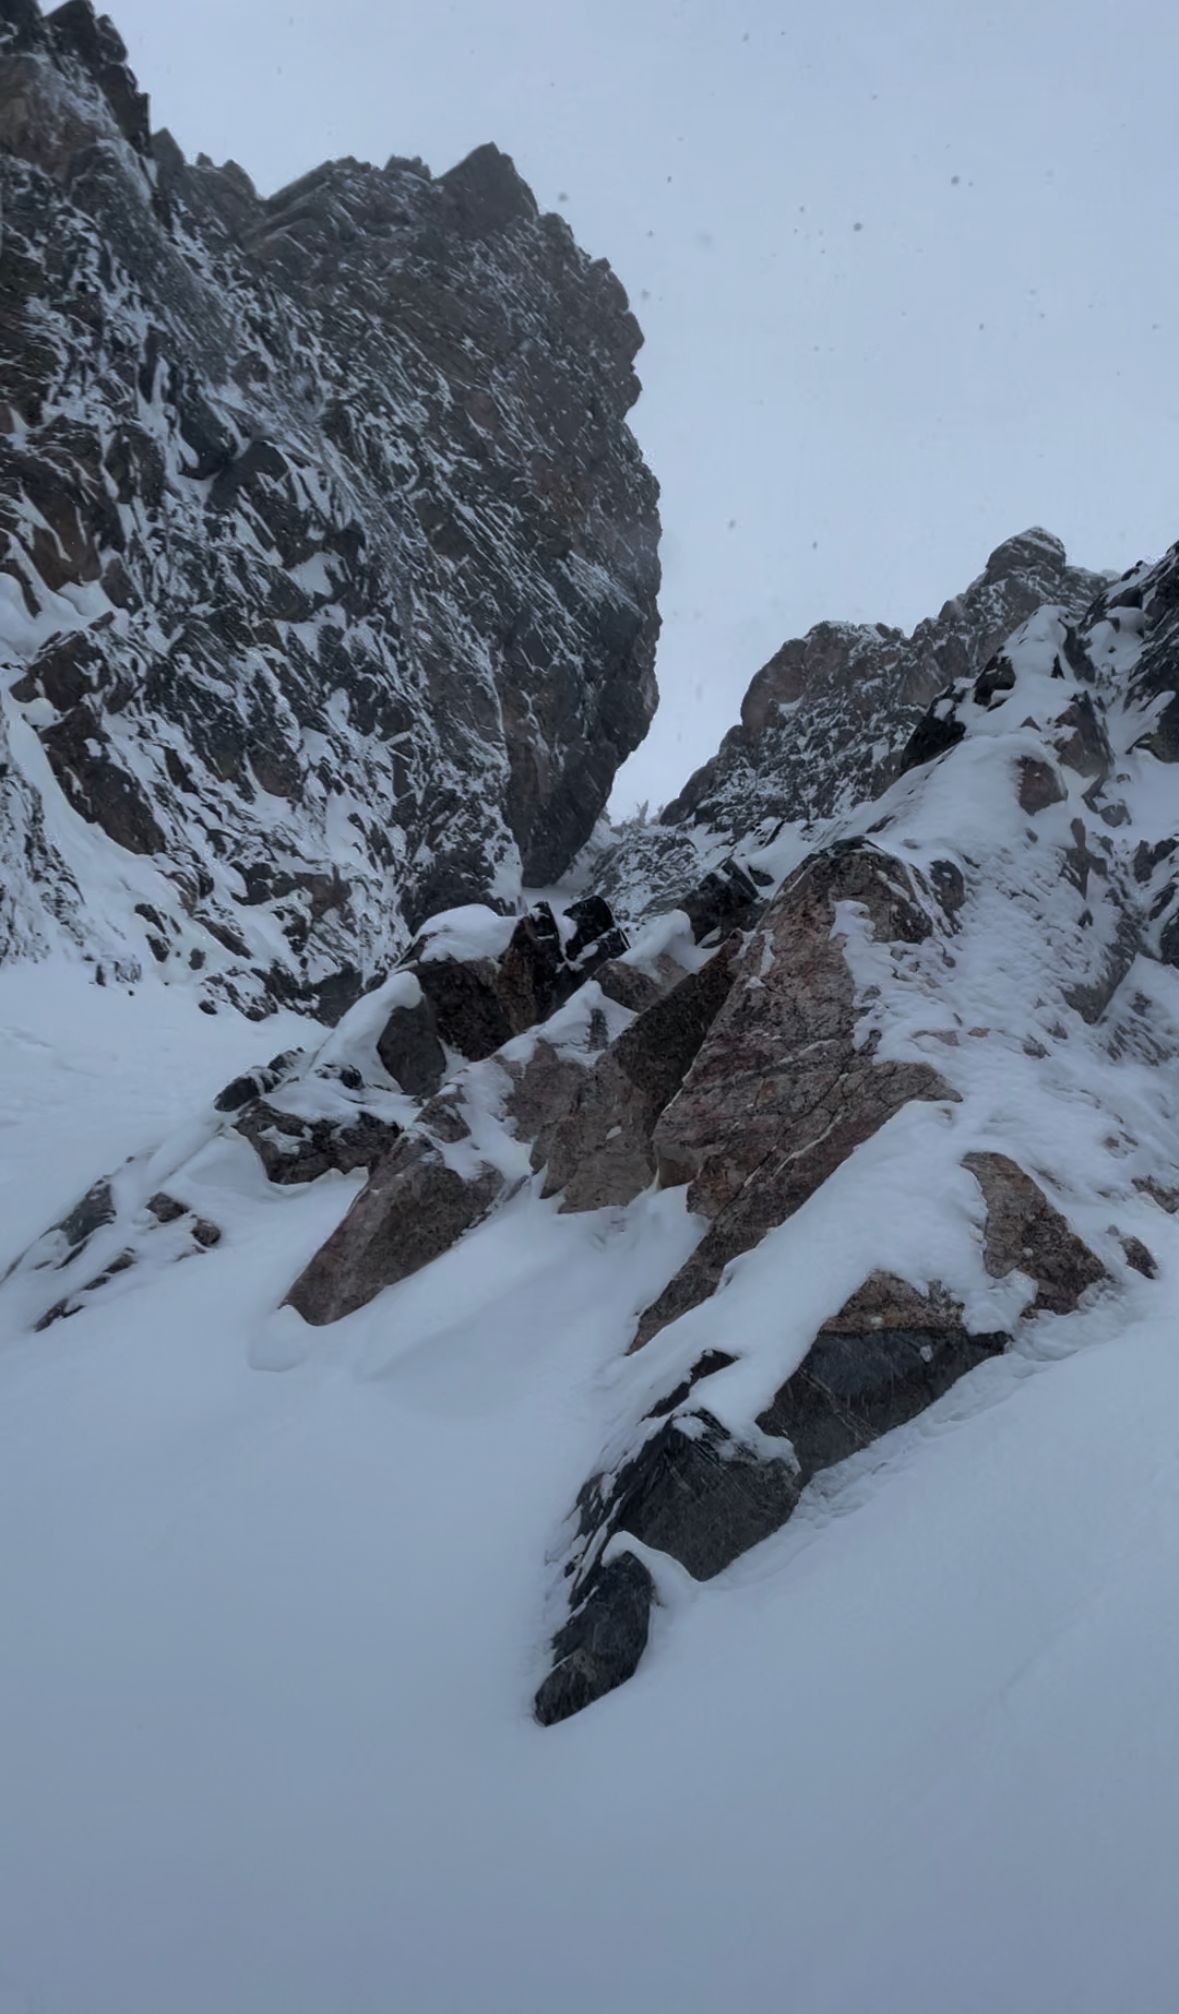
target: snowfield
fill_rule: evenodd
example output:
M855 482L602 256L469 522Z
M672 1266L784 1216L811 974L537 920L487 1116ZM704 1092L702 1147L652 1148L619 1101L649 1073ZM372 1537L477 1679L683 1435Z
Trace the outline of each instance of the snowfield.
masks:
M0 1615L0 2006L5 2014L572 2014L659 2008L903 2014L1162 2014L1176 2005L1179 1772L1176 1767L1179 1339L1173 1317L1179 1226L1148 1204L1160 1272L1110 1335L1108 1308L1038 1327L1048 1341L989 1362L917 1421L815 1485L787 1528L707 1586L665 1576L652 1649L633 1681L561 1727L540 1730L528 1711L550 1624L543 1559L620 1410L629 1320L693 1244L680 1192L655 1193L627 1211L565 1217L525 1193L431 1267L340 1324L312 1331L274 1304L352 1198L360 1176L276 1191L246 1146L218 1140L191 1176L237 1201L219 1248L145 1276L42 1335L9 1338L0 1357ZM117 1157L149 1144L234 1071L302 1031L202 1015L182 991L96 989L59 962L0 974L5 1259ZM800 1240L775 1275L778 1296L807 1295Z

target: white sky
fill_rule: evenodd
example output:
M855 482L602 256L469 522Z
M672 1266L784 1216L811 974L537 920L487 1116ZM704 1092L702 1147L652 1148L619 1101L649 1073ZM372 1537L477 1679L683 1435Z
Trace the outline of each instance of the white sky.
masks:
M584 247L611 259L647 335L635 427L664 490L662 704L650 737L620 779L616 808L670 797L733 721L749 677L782 640L826 616L911 624L967 583L999 540L1035 521L1057 531L1080 563L1119 568L1179 537L1179 390L1176 386L1179 10L1165 0L892 0L844 0L839 8L745 0L185 0L108 0L154 111L187 151L237 158L266 193L331 155L419 155L440 172L488 138L512 154L544 206L563 210Z

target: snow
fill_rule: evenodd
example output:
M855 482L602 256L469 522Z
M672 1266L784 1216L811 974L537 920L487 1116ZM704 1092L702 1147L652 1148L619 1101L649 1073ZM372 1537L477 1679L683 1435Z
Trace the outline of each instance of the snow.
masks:
M232 1013L209 1016L196 1011L192 993L150 983L134 988L96 986L86 966L61 956L40 964L8 964L0 973L0 1274L29 1242L68 1209L95 1179L184 1126L236 1074L287 1044L302 1045L314 1024L294 1014L276 1014L261 1028Z
M466 960L482 957L497 958L506 947L517 922L516 916L502 914L482 904L467 904L438 913L427 921L419 934L420 949L418 956L424 961L454 958Z
M528 1716L547 1629L545 1547L555 1553L574 1490L655 1364L619 1356L634 1313L682 1261L697 1234L676 1191L642 1197L630 1210L562 1218L526 1190L434 1266L334 1328L310 1331L275 1303L355 1192L357 1177L279 1192L222 1139L190 1170L194 1201L234 1193L227 1235L215 1252L138 1275L122 1294L0 1352L0 1610L7 1626L0 1670L0 2005L7 2014L325 2014L539 2014L794 2007L807 2014L1169 2011L1179 1944L1173 1900L1179 1788L1172 1757L1179 1636L1170 1589L1179 1498L1179 1360L1168 1306L1179 1267L1179 1226L1144 1202L1162 1282L1056 1328L1056 1342L987 1363L922 1418L812 1487L791 1525L713 1583L696 1588L661 1562L653 1646L634 1680L571 1723L541 1731ZM5 1232L27 1229L282 1038L164 988L86 990L77 968L41 965L2 974ZM809 1207L733 1277L710 1316L754 1310L754 1274L802 1324L834 1293L821 1211ZM880 1204L911 1128L945 1127L935 1108L912 1108L840 1172Z
M821 831L755 835L741 857L778 877L828 839L871 836L903 880L961 868L964 903L921 943L881 945L852 901L834 919L856 994L857 1040L881 1059L932 1062L952 1095L906 1105L725 1277L716 1295L627 1357L632 1328L701 1236L681 1191L648 1191L627 1208L564 1216L539 1197L527 1146L505 1122L508 1069L534 1053L536 1030L452 1078L469 1136L441 1148L456 1167L499 1169L513 1193L447 1255L340 1323L314 1329L280 1303L360 1188L361 1174L278 1188L210 1103L227 1079L291 1046L308 1052L275 1099L310 1114L350 1109L331 1066L361 1062L368 1110L410 1124L417 1109L380 1074L375 1044L390 1010L421 1000L413 974L395 972L328 1032L303 1018L201 1014L193 987L145 979L104 989L64 954L0 971L0 1269L112 1171L122 1212L64 1272L27 1263L0 1291L0 2014L520 2014L797 2009L799 2014L1171 2013L1176 1975L1174 1700L1179 1679L1176 1602L1179 1224L1138 1188L1143 1177L1179 1182L1179 975L1142 955L1092 1025L1068 1001L1107 956L1139 843L1174 833L1172 774L1138 746L1148 709L1114 703L1137 659L1137 625L1112 630L1100 681L1127 815L1106 831L1079 775L1060 768L1068 799L1027 814L1015 794L1020 759L1056 760L1050 729L1072 692L1052 671L1063 628L1049 608L1011 640L1015 687L988 709L958 694L964 741ZM634 1679L564 1725L541 1731L529 1707L563 1603L562 1568L577 1488L645 1432L644 1416L706 1349L734 1358L707 1381L708 1410L742 1437L831 1313L876 1268L950 1288L976 1326L1016 1338L913 1422L815 1480L787 1527L706 1585L632 1539L658 1589L650 1647ZM1017 1157L1107 1268L1074 1314L1022 1320L1034 1283L984 1271L981 1190L962 1157L979 1149ZM174 1224L141 1239L135 1266L101 1277L151 1190L174 1177L179 1200L224 1232L209 1251ZM543 1028L544 1039L583 1061L630 1017L591 980ZM475 904L426 925L423 957L499 955L516 919ZM115 877L63 816L50 831L102 922L123 914L139 864ZM704 962L681 909L636 929L626 959L653 973ZM29 1316L99 1274L80 1311L33 1335ZM1082 817L1103 871L1062 873ZM1158 1260L1156 1281L1127 1268L1130 1235ZM752 985L770 980L752 936Z

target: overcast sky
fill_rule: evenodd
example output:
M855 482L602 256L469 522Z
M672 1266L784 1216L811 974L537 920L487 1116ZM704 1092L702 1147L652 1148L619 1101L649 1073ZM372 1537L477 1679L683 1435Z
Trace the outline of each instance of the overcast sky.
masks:
M977 0L844 0L839 7L747 0L241 0L108 0L154 110L188 152L238 159L266 194L331 154L421 156L438 172L489 138L511 153L544 206L562 210L585 248L611 259L647 335L635 427L664 491L662 706L648 742L623 772L616 807L669 798L733 720L749 677L782 640L829 616L911 625L968 582L997 542L1034 521L1058 532L1080 563L1118 568L1179 538L1179 383L1177 379L1179 171L1179 10L1168 0Z

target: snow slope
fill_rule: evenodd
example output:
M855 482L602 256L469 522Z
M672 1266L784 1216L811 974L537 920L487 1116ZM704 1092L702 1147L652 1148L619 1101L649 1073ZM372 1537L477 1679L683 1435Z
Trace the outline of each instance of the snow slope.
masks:
M345 1322L314 1333L271 1311L304 1254L337 1220L359 1177L271 1190L249 1152L218 1143L202 1173L212 1191L238 1186L240 1207L220 1249L5 1349L0 1441L0 1597L7 1626L0 1670L0 2004L7 2014L307 2014L678 2007L926 2014L1170 2009L1179 1939L1173 1903L1179 1788L1172 1762L1179 1633L1169 1600L1179 1477L1173 1430L1179 1369L1168 1305L1179 1260L1179 1230L1154 1210L1161 1285L1143 1284L1113 1336L1104 1311L1072 1318L1059 1350L996 1358L917 1422L837 1472L779 1536L660 1613L651 1653L634 1681L559 1729L539 1730L527 1710L544 1640L535 1535L555 1529L617 1403L620 1352L633 1314L693 1243L678 1192L648 1196L630 1210L561 1218L526 1194L438 1263ZM4 1046L9 1166L83 1165L85 1143L119 1113L128 1147L175 1097L174 1056L187 1040L197 1069L225 1068L246 1025L159 1006L117 992L106 995L83 1073L33 1042ZM38 966L4 1002L10 1025L49 1029L66 1002L59 975Z

